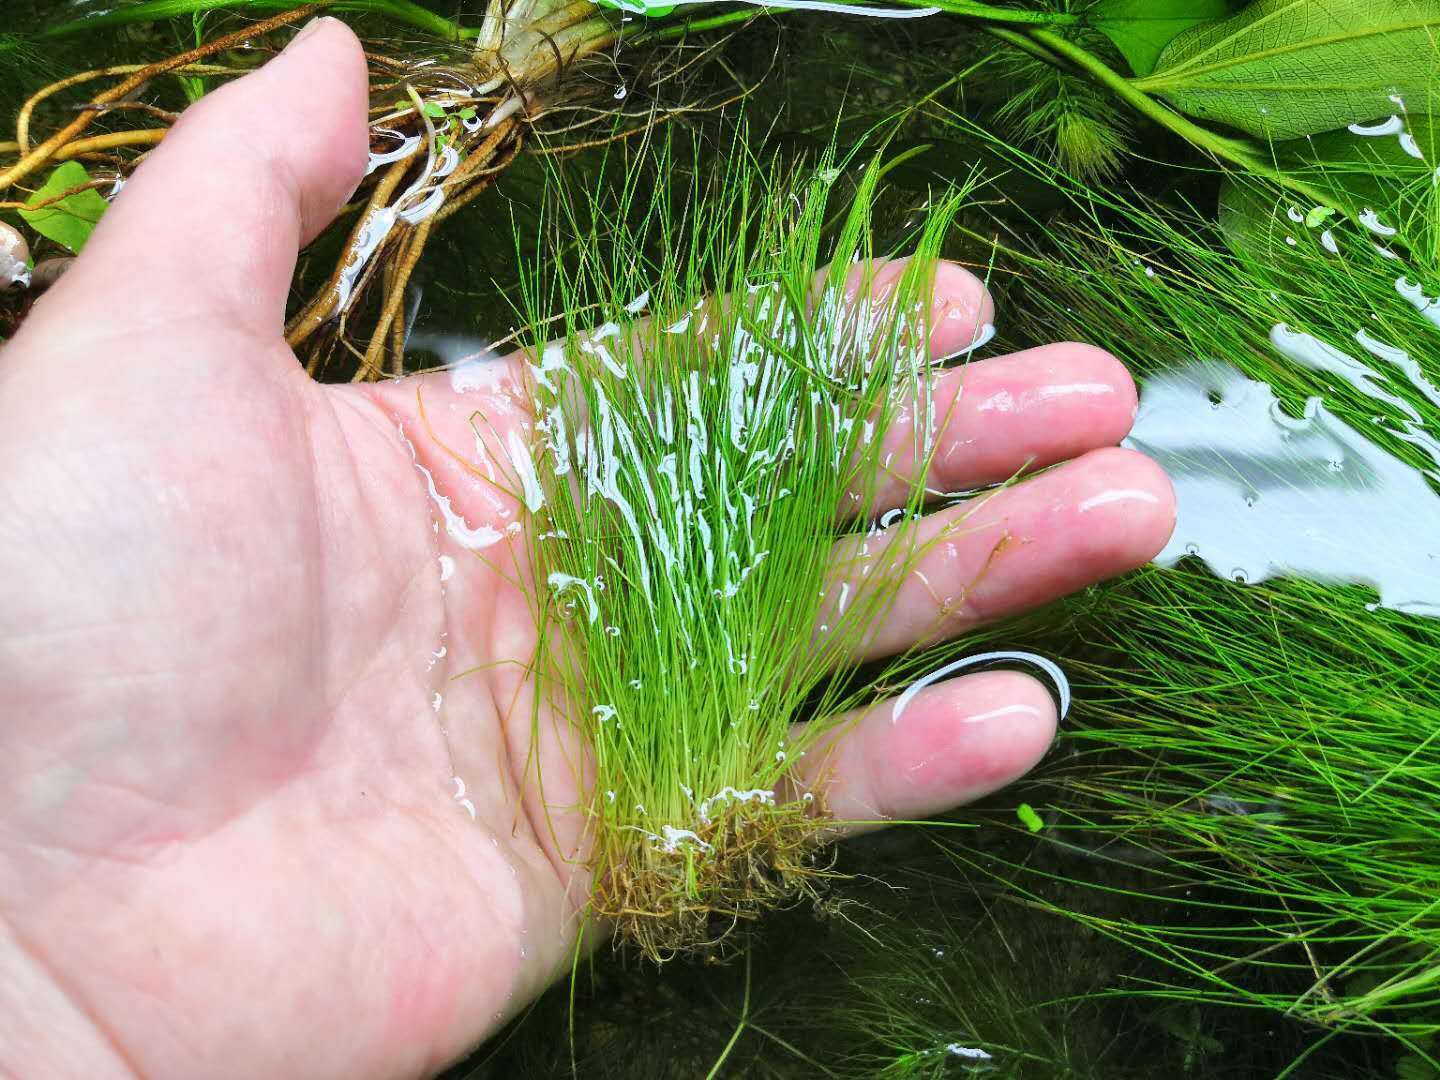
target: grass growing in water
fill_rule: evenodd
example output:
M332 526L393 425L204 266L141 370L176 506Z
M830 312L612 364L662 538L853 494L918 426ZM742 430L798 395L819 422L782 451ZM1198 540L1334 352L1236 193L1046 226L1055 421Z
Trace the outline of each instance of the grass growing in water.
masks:
M1293 581L1242 587L1189 570L1150 570L1123 585L1071 601L1061 631L1087 648L1066 662L1077 681L1075 721L1055 762L1020 792L1044 818L1043 841L1072 858L1059 870L1032 856L996 862L992 852L956 846L965 873L996 875L1026 898L1163 960L1169 971L1134 992L1275 1010L1324 1029L1394 1037L1418 1069L1436 1068L1440 1017L1440 848L1432 840L1440 826L1440 621L1374 608L1367 590ZM1081 223L1054 228L1037 243L1015 243L1012 304L1046 329L1101 342L1143 373L1199 358L1222 360L1271 385L1288 408L1318 396L1336 417L1435 482L1440 429L1433 223L1404 209L1430 197L1409 179L1394 185L1407 202L1371 204L1372 226L1281 201L1293 243L1263 246L1188 209L1084 192L1064 175L1022 160L1078 199ZM1078 886L1126 898L1132 909L1119 914L1085 902ZM1007 644L1056 632L1050 620L1004 629ZM1284 193L1257 183L1254 203L1267 208ZM1386 557L1384 549L1351 552L1359 569ZM1391 224L1385 251L1373 243L1373 220ZM1111 878L1115 866L1143 868L1130 882ZM1278 346L1309 335L1304 353Z
M554 332L543 316L565 312L563 344L536 348L534 365L539 435L532 467L519 452L521 493L533 518L531 554L541 635L542 694L593 749L593 762L573 764L590 794L594 911L654 958L720 939L734 922L816 892L827 871L816 855L828 833L823 776L809 791L787 778L844 711L870 698L848 681L923 546L910 526L878 527L919 516L938 418L930 407L929 323L933 264L964 193L939 198L917 238L914 258L871 299L879 264L869 246L870 212L883 169L872 163L836 230L826 230L839 170L831 164L787 175L737 155L723 177L682 206L637 172L613 205L596 198L583 214L560 202L550 221L556 255L528 286L536 343ZM900 657L877 680L892 683L914 669L915 657ZM574 236L582 237L576 262L561 270Z

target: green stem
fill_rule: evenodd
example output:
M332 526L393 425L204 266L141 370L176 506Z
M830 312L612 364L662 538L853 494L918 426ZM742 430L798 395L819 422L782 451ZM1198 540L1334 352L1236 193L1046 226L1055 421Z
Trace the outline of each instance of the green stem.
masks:
M657 29L652 22L637 22L624 27L620 32L621 39L654 42L669 40L700 32L745 22L765 14L776 15L783 14L792 9L768 9L744 8L711 17L668 24Z
M1094 55L1060 35L1043 30L1035 30L1028 33L1032 40L1052 53L1063 58L1109 89L1137 111L1217 157L1250 167L1258 159L1249 143L1214 133L1190 121L1134 87L1129 81Z
M1019 10L991 5L973 0L888 0L893 3L918 8L940 8L944 13L982 20L995 24L1014 24L1026 26L1065 26L1079 23L1079 16L1067 13ZM667 40L690 33L717 28L748 20L760 13L778 15L797 10L783 7L766 7L758 3L752 7L702 19L695 19L648 33L646 24L637 24L638 28L622 30L621 38L653 41ZM865 6L860 0L854 0L857 8Z
M751 955L748 951L745 955L745 987L740 1016L736 1026L729 1040L707 1075L706 1080L715 1080L721 1073L724 1065L747 1026L750 1002L751 974Z
M945 13L978 19L994 24L1011 24L1033 26L1063 26L1076 25L1081 21L1080 16L1071 13L1012 9L979 2L975 0L897 0L901 4L914 7L937 7Z
M991 35L1052 66L1062 69L1070 69L1072 65L1037 43L1027 34L999 26L987 25L982 28Z
M1033 29L1027 34L1037 45L1074 65L1140 113L1223 163L1229 163L1281 185L1317 203L1335 205L1336 196L1296 179L1265 160L1252 143L1215 133L1193 122L1149 96L1094 55L1060 35L1044 29Z

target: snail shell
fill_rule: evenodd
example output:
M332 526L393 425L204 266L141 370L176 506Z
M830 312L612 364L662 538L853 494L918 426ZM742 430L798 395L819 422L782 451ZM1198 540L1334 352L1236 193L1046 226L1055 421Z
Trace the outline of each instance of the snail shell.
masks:
M28 263L30 254L28 244L20 231L9 225L0 222L0 291L29 287L31 280L31 274Z

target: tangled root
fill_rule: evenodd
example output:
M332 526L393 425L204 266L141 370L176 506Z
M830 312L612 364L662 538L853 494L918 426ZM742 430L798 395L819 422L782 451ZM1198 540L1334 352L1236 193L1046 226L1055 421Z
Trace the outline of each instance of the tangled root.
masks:
M591 906L594 915L614 925L617 942L634 946L647 958L660 963L684 953L722 960L737 948L735 929L768 913L807 901L821 903L829 882L844 876L834 870L834 856L825 854L835 831L811 803L796 801L772 806L747 801L730 804L715 820L686 831L659 837L633 826L624 833L625 839L608 847Z

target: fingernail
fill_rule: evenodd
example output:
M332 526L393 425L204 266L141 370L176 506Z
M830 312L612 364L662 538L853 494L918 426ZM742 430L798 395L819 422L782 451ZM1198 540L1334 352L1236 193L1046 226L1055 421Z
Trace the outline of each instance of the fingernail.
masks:
M288 52L309 38L313 36L326 24L334 21L333 17L321 16L313 19L303 27L299 33L293 38L282 52Z

